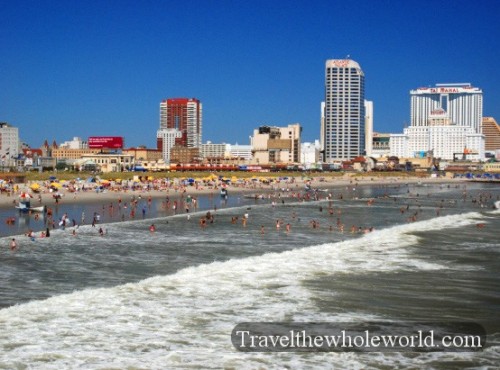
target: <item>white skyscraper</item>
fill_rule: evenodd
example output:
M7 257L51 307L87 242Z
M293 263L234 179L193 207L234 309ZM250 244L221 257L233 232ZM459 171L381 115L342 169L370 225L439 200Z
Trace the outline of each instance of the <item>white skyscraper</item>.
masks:
M365 150L365 125L364 74L357 62L348 59L340 60L327 60L325 74L325 101L323 141L325 162L330 163L337 161L351 159L363 154Z
M483 113L483 97L482 90L478 88L472 87L470 83L450 83L446 84L436 84L436 87L425 87L410 91L411 101L411 126L421 127L422 126L429 126L430 115L441 108L447 115L451 124L473 128L476 133L480 133Z
M365 100L365 152L366 156L372 156L373 140L373 102L371 101Z
M14 127L4 122L0 122L0 158L2 166L9 166L13 165L13 158L17 157L19 153L19 132L17 127Z
M321 111L320 115L321 119L320 130L320 151L323 152L324 150L325 136L324 138L325 130L325 102L321 102Z
M404 129L403 135L392 135L390 140L391 154L400 157L420 157L428 155L447 160L453 160L457 155L466 154L469 159L484 160L484 137L481 132L482 113L483 107L481 89L473 87L469 84L459 83L461 84L438 84L433 88L420 88L410 91L411 101L411 126Z

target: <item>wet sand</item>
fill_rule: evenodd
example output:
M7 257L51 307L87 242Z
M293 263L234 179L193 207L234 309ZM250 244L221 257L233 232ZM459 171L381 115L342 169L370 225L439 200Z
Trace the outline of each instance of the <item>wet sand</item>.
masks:
M165 189L158 190L152 189L125 190L111 189L97 192L93 190L71 192L63 188L60 192L61 197L58 201L53 197L54 193L43 187L39 193L35 193L29 189L28 184L18 184L18 191L12 194L4 193L0 194L0 208L11 208L19 199L19 195L24 191L28 191L32 196L31 203L32 207L44 205L51 206L58 204L76 204L99 203L104 204L120 200L126 202L135 197L158 199L167 197L173 200L189 195L193 197L211 195L220 196L221 183L214 187L200 186L187 186L183 187L175 186ZM260 182L241 184L230 184L226 187L230 195L238 194L247 195L265 195L275 192L303 192L307 184L313 189L337 189L349 186L377 185L384 186L421 183L464 183L464 179L407 177L352 177L347 175L342 177L316 177L311 180L305 180L300 177L295 177L293 181L289 180L265 184Z

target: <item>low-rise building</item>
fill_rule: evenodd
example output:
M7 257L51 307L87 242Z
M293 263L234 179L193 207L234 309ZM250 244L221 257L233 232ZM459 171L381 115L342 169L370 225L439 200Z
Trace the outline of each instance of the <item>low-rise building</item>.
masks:
M73 162L76 160L82 159L84 155L91 155L100 153L103 150L99 149L73 149L65 147L53 148L51 151L51 156L57 160L65 160L68 162Z
M233 159L247 161L251 161L253 157L252 154L252 146L250 145L228 144L229 157Z
M135 161L144 161L148 162L157 161L163 158L162 151L157 149L151 149L140 147L135 148L130 148L122 150L122 154L131 155L134 157Z
M490 172L499 173L500 171L500 162L488 162L483 164L483 171L486 172Z
M106 173L107 172L121 172L127 170L132 170L135 164L134 155L113 153L104 154L100 153L98 154L88 154L82 155L81 159L75 162L75 166L78 166L81 170L83 166L89 166L93 163L96 167L96 170Z
M182 146L177 145L172 147L170 151L170 163L195 163L200 162L200 155L199 148L190 148Z
M386 133L378 133L374 132L373 134L371 152L371 157L378 158L390 156L390 134Z
M291 124L286 127L278 127L262 126L254 130L254 135L250 138L253 154L253 161L260 164L287 163L300 163L301 158L300 155L301 133L302 129L299 123Z
M175 146L176 140L180 140L182 137L182 132L176 129L171 128L167 128L163 127L165 128L160 128L157 132L157 149L161 151L163 159L167 164L171 162L171 149Z
M308 168L313 164L317 164L320 159L320 143L317 139L314 143L306 142L301 144L301 164Z
M200 148L200 157L204 159L221 158L225 158L227 155L228 149L228 145L224 143L219 144L210 142L211 141L207 141L207 143L201 145Z

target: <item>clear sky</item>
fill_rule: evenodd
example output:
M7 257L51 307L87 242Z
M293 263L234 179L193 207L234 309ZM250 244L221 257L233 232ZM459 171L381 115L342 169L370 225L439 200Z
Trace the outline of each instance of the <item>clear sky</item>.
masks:
M347 56L358 62L365 73L366 99L374 101L374 127L377 132L400 132L410 119L409 89L445 82L468 82L484 90L484 116L493 116L500 122L500 0L391 0L221 1L202 0L178 1L79 0L75 1L0 1L0 119L20 128L21 139L34 147L39 147L44 139L62 141L69 140L74 136L124 136L127 146L146 145L153 148L159 121L159 104L162 99L176 97L195 97L203 102L203 141L248 144L253 129L261 125L285 125L298 122L303 125L303 142L319 138L320 103L324 98L324 68L326 59L341 59Z

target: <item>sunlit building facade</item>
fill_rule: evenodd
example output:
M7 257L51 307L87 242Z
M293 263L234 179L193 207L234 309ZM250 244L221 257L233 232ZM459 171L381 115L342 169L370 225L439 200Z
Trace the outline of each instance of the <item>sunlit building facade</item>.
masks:
M349 160L365 153L365 123L364 74L357 62L349 59L336 60L326 60L325 79L325 102L324 121L322 137L323 139L324 161L328 163L344 160Z
M483 104L482 93L481 89L473 87L467 83L457 84L438 84L434 87L420 88L410 91L411 103L411 125L404 129L403 134L392 134L390 140L391 155L408 158L430 156L447 160L452 160L460 157L475 160L483 160L485 156L484 136L481 131Z
M176 138L176 145L192 148L201 146L202 140L202 104L198 99L192 98L173 98L163 100L160 104L160 129L173 129L181 132L181 137Z

